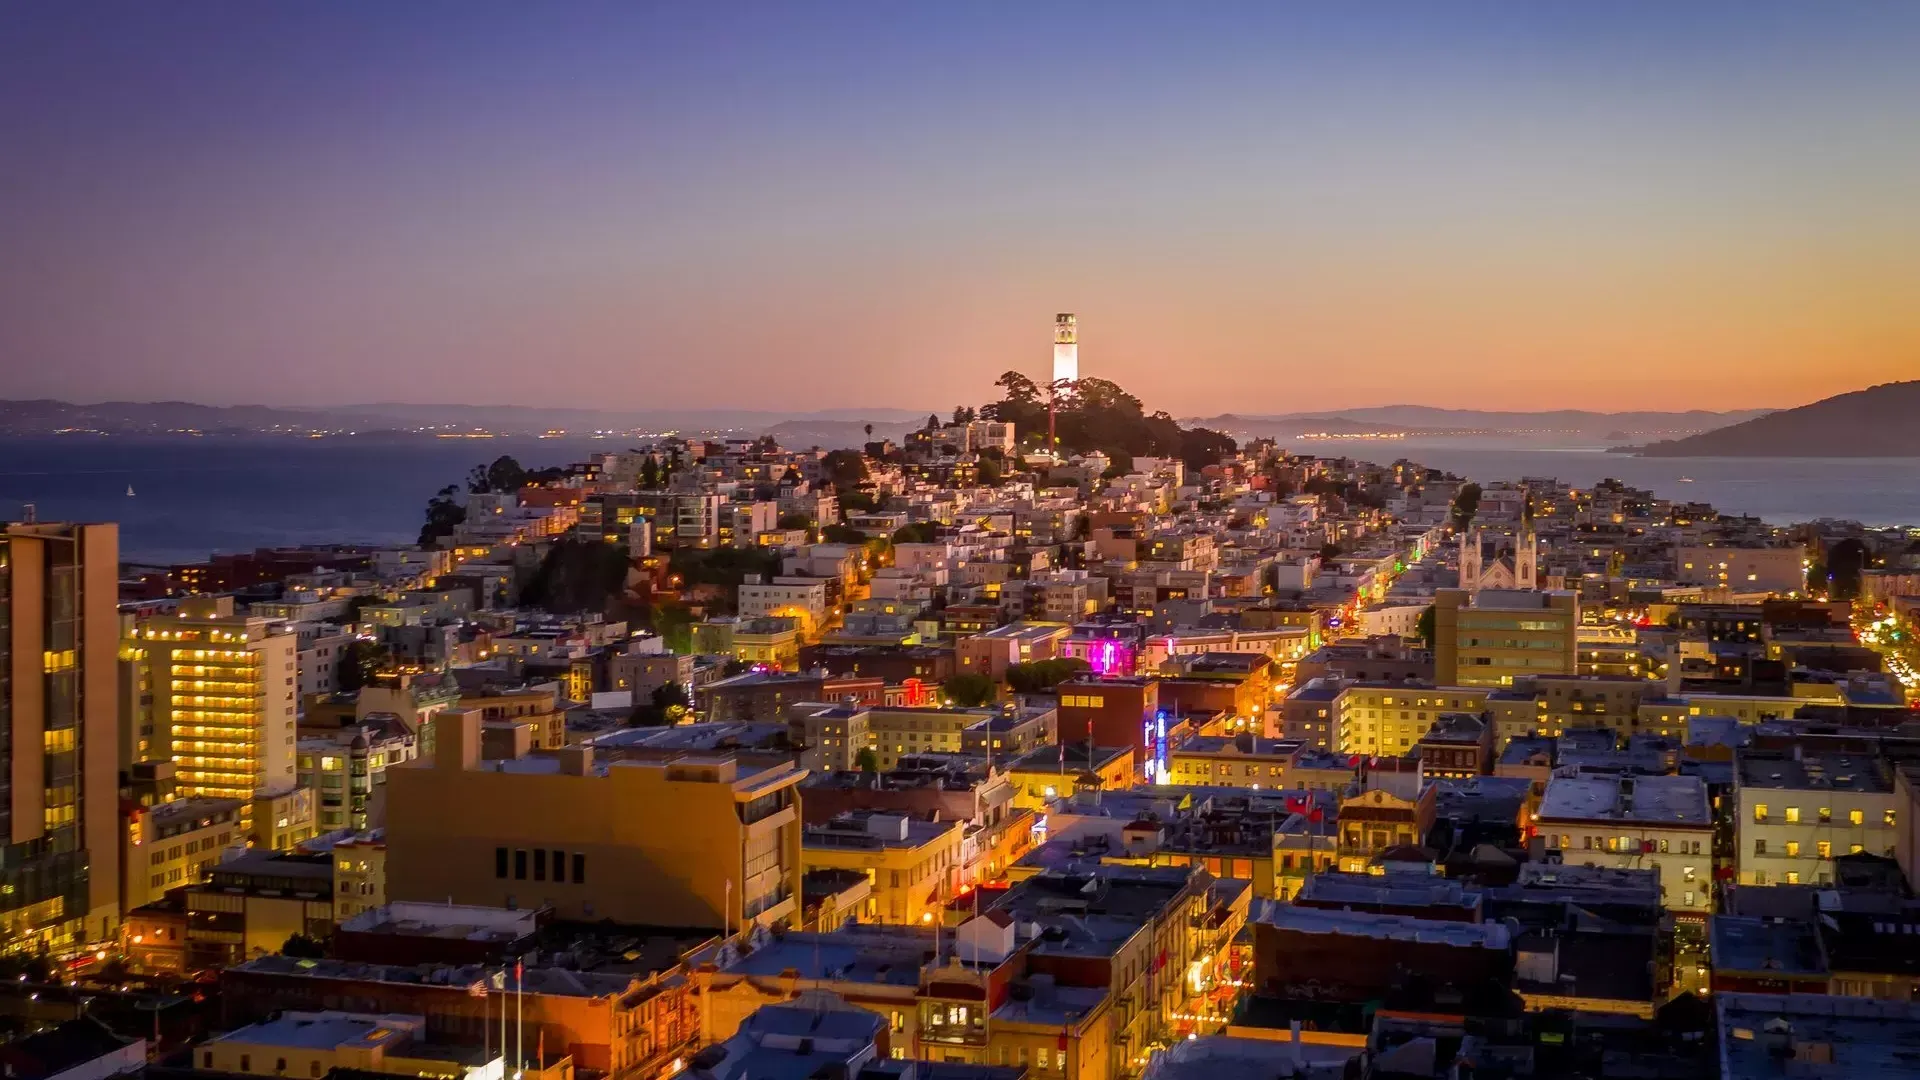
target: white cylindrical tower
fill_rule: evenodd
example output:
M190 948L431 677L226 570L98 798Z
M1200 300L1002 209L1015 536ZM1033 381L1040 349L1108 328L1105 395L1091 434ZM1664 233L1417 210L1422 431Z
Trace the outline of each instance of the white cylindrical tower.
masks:
M1063 381L1072 382L1078 380L1076 316L1071 313L1056 314L1052 380L1056 383Z

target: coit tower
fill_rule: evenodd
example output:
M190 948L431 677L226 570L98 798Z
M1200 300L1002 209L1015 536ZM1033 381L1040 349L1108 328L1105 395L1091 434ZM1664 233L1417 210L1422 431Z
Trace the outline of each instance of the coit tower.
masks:
M1076 316L1071 313L1056 314L1052 379L1056 384L1062 381L1073 382L1078 380Z

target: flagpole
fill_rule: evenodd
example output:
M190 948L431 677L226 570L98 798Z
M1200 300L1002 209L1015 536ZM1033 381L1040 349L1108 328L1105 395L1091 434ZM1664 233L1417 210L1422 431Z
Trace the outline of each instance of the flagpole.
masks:
M507 1041L508 1037L507 1012L507 1003L505 991L506 979L506 970L504 965L498 976L498 982L493 987L501 991L501 1031L502 1035L500 1046L503 1062L502 1080L511 1080L506 1074L505 1065Z
M524 1035L524 959L516 960L515 971L516 999L515 1062L515 1077L519 1077L524 1061L523 1047Z

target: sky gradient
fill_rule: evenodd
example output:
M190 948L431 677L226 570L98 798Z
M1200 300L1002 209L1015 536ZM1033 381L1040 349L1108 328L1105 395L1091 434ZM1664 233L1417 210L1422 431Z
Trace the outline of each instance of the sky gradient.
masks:
M195 0L169 4L5 4L0 17L0 396L309 404L387 401L647 407L941 407L986 400L1001 370L1047 371L1053 313L1079 313L1083 374L1105 376L1179 415L1398 403L1494 408L1774 408L1920 373L1920 5L1875 3L1293 4L491 3L473 0L306 4Z

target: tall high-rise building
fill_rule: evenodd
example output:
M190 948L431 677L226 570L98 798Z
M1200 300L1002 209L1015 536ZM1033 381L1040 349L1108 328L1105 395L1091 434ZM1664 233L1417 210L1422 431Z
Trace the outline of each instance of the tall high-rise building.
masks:
M1076 316L1071 313L1061 313L1056 316L1052 379L1054 383L1077 381L1079 377L1077 359L1077 327Z
M297 633L270 619L235 615L231 597L197 597L182 601L177 613L145 619L138 632L150 669L154 735L152 756L174 762L177 793L182 796L251 800L256 794L286 791L296 785Z
M108 937L118 916L118 545L116 524L24 523L0 528L0 766L0 908L0 950L11 952L59 951Z

